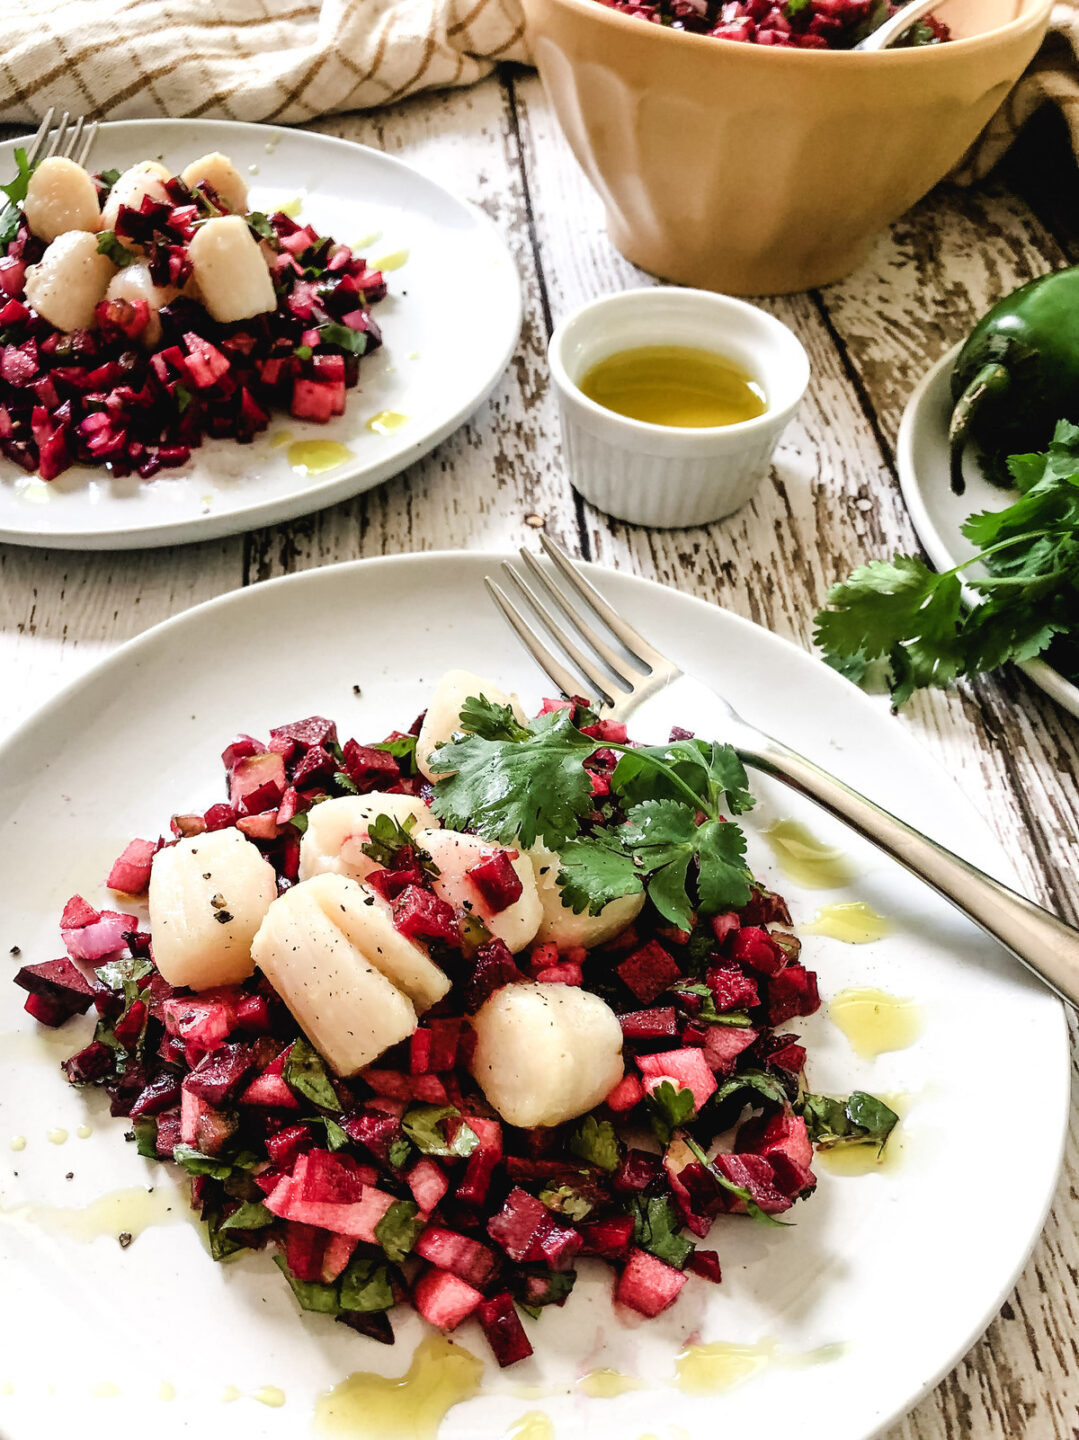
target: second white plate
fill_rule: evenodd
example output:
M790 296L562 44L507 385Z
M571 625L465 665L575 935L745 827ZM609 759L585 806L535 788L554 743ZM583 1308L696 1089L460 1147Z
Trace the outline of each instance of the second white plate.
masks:
M915 530L937 570L948 570L976 553L960 527L970 514L984 510L1000 510L1017 498L1017 494L989 484L969 455L964 468L966 491L958 496L951 490L948 424L951 412L950 379L952 368L960 347L954 347L928 372L909 399L899 429L897 461L900 484ZM1073 715L1079 716L1079 687L1043 660L1034 660L1020 665L1031 680ZM977 593L964 589L968 603L977 603ZM981 567L971 567L971 575Z
M269 428L250 445L208 439L181 471L164 471L149 483L136 476L112 480L104 470L76 466L48 484L0 456L0 542L77 549L133 548L199 541L289 519L368 490L416 461L456 429L493 389L513 353L521 323L520 282L510 253L488 217L400 161L364 146L317 134L277 127L217 121L140 120L103 124L88 163L95 169L120 168L152 157L176 171L205 151L222 150L250 180L250 204L267 212L298 200L300 221L362 250L371 261L390 255L404 262L386 273L390 294L372 311L384 334L385 346L361 362L359 386L348 393L346 414L323 427L274 413ZM333 469L309 477L292 469L282 438L286 431L297 440L333 440L344 445L353 457ZM393 434L374 433L367 422L384 410L408 417ZM15 141L0 143L0 179L14 172Z

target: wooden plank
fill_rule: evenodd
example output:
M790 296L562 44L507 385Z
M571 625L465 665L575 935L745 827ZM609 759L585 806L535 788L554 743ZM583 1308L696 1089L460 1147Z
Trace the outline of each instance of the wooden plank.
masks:
M0 726L7 731L119 644L166 618L242 583L242 541L239 537L190 546L150 550L89 553L0 545L0 673L7 682L0 686Z
M312 128L383 148L432 175L458 195L482 207L507 238L521 273L526 317L514 361L493 394L464 427L429 456L380 489L309 518L251 536L248 548L248 575L256 579L358 556L432 549L508 549L527 542L544 520L552 533L573 536L576 515L549 439L555 423L546 391L546 336L538 277L531 250L525 197L522 191L513 119L503 89L494 80L467 92L451 92L366 115L335 117ZM468 324L467 277L454 277L462 285L461 324Z
M813 392L781 447L773 473L742 513L696 531L658 532L622 526L583 506L585 547L606 563L636 571L713 600L805 645L811 644L812 618L830 584L870 555L918 547L893 474L894 435L905 398L928 363L967 329L995 292L1001 293L1054 261L1052 245L1025 207L996 191L984 196L952 192L935 196L885 238L857 277L820 295L762 302L795 329L810 353L814 371ZM918 696L897 721L912 730L947 767L1001 838L1031 890L1074 916L1074 886L1064 884L1079 858L1075 821L1076 725L1014 672L952 691ZM1059 1204L1033 1259L1003 1315L957 1370L887 1440L947 1440L960 1436L1070 1440L1079 1397L1072 1342L1058 1320L1079 1269L1079 1242L1073 1220ZM605 237L601 206L568 153L536 79L515 83L525 166L553 321L590 297L651 280L618 256ZM1073 1141L1060 1194L1074 1198L1077 1170Z

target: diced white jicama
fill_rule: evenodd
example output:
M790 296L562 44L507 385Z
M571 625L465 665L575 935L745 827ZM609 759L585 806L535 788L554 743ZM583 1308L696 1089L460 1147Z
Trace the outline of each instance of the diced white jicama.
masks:
M241 321L276 309L276 295L265 260L257 242L244 219L236 214L209 219L199 228L188 246L188 253L203 304L212 317L222 323Z
M248 185L231 160L221 152L215 151L200 157L185 168L180 177L192 191L203 180L210 186L231 212L241 214L247 211Z
M503 940L511 951L518 953L534 939L543 914L532 863L527 855L521 853L511 863L522 884L522 894L516 902L493 915L466 871L502 847L493 846L476 836L449 830L431 831L423 837L423 848L439 869L440 875L432 884L433 891L455 909L477 916L494 936Z
M391 908L384 899L367 886L340 875L322 874L294 888L310 890L326 913L355 947L393 984L407 996L420 1014L441 999L451 987L448 977L431 959L424 948L397 930L393 923Z
M40 162L30 179L23 205L25 217L32 233L47 243L70 231L97 232L101 225L101 214L96 188L89 174L72 160L54 155Z
M385 814L402 825L411 817L414 835L439 826L439 821L421 800L410 795L374 792L361 796L347 796L321 802L308 811L308 825L301 841L299 876L302 881L320 873L339 873L358 880L364 879L377 865L363 851L362 846L369 838L369 824L376 815Z
M340 877L324 876L292 887L272 903L252 943L252 957L315 1047L339 1076L352 1075L415 1031L417 1019L411 1002L351 940L326 906L324 890L327 882L360 888Z
M158 286L153 282L148 265L144 263L132 263L117 272L110 282L105 296L106 300L145 301L149 307L150 315L148 323L140 338L148 346L155 346L161 338L162 329L158 314L161 307L170 303L180 293L175 286Z
M596 916L586 911L576 915L563 901L557 879L560 864L559 855L537 844L527 852L533 864L539 898L543 913L536 934L537 942L554 943L562 950L577 946L593 947L613 938L635 919L643 907L645 898L643 892L610 901Z
M171 203L163 183L171 177L170 171L157 161L142 161L125 170L116 181L109 194L102 216L102 224L104 229L114 229L122 205L138 210L145 196L150 196L157 203Z
M445 672L432 695L417 741L416 756L418 768L428 780L442 778L429 768L428 761L432 752L450 739L454 733L461 730L460 715L462 705L467 699L481 695L498 704L511 705L517 718L523 723L525 714L516 697L509 695L496 685L466 670L456 669Z
M251 943L277 893L275 872L254 844L233 827L186 838L157 852L153 860L149 888L149 909L155 963L169 984L197 990L241 981L252 973Z
M470 1069L489 1102L508 1123L523 1127L552 1126L580 1116L601 1102L623 1076L622 1033L618 1018L606 1003L593 993L562 984L522 982L504 986L493 994L471 1020L478 1040Z
M25 283L26 300L36 312L56 328L66 332L93 326L95 308L103 298L116 268L107 256L98 253L96 235L85 231L72 230L61 235L48 246L38 264L27 269Z

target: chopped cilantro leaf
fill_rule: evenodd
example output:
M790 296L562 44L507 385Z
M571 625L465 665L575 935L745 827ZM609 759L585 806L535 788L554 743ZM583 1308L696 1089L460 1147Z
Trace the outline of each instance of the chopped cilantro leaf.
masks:
M300 1037L294 1042L284 1066L283 1077L287 1085L294 1091L320 1108L337 1112L342 1109L320 1055L304 1038Z
M594 1116L588 1115L569 1141L569 1148L572 1154L585 1161L609 1172L616 1170L620 1162L620 1154L617 1136L612 1124L607 1120L597 1121Z
M390 1206L382 1218L375 1226L375 1235L388 1260L400 1264L411 1251L426 1222L418 1213L418 1207L414 1201L400 1200Z
M647 1104L654 1133L661 1143L667 1144L675 1130L691 1118L696 1112L696 1103L692 1090L677 1088L668 1080L663 1080L647 1097Z

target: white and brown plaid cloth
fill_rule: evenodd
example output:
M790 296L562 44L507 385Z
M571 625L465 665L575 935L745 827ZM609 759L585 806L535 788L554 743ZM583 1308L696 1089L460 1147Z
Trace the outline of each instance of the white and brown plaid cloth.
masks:
M425 89L471 84L487 74L498 60L528 60L519 0L0 0L0 122L36 124L50 105L97 117L202 117L300 124L321 114L376 107ZM1021 125L1047 99L1062 107L1079 154L1079 0L1063 0L1054 9L1052 29L1044 47L954 177L968 183L983 177L1008 147Z

